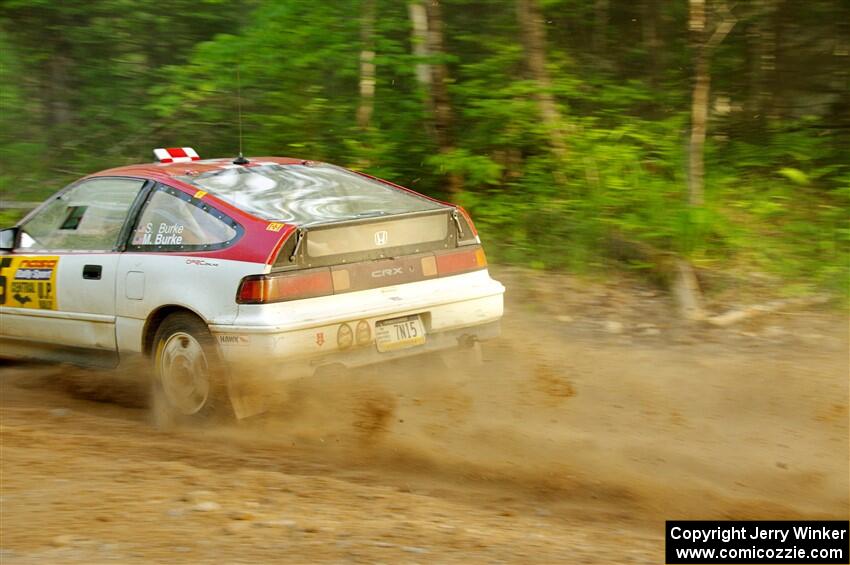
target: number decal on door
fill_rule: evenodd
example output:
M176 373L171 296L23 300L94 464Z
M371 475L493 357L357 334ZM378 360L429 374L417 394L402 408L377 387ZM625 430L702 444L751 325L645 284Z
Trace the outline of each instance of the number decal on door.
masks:
M21 308L55 310L57 306L55 293L56 285L56 272L59 261L59 256L19 256L15 257L3 257L0 261L0 305Z

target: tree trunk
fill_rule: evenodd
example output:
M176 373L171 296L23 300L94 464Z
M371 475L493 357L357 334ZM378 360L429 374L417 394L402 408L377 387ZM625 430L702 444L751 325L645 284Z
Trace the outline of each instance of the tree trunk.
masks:
M691 121L691 130L689 148L688 203L692 206L702 206L704 202L704 147L706 136L709 98L710 78L707 53L704 44L696 46L695 63L695 78L692 98Z
M442 15L439 0L415 0L408 5L412 28L413 54L420 59L416 66L417 79L425 92L426 104L432 117L434 136L440 153L446 155L454 151L453 130L454 121L452 108L448 90L449 76L447 66L442 62L422 62L423 58L434 56L439 57L445 53ZM447 190L452 201L463 191L463 178L458 174L450 171L447 175Z
M418 61L415 66L417 79L426 95L430 98L431 82L432 84L430 66L424 61L429 56L428 43L428 26L426 10L423 4L419 1L408 3L409 15L412 26L412 46L413 52Z
M672 285L672 291L681 317L686 320L695 321L700 321L705 319L706 315L702 305L702 293L694 270L690 262L685 259L680 259L676 261L676 269L675 278Z
M692 43L695 70L691 117L691 132L689 150L688 201L691 206L702 206L704 201L704 147L706 136L709 102L710 80L710 59L713 51L732 29L737 21L723 0L714 0L713 5L722 18L715 18L717 22L709 37L707 23L706 0L689 0L690 10L689 26L693 39Z
M361 43L359 88L360 92L360 102L357 113L357 122L360 129L365 131L369 128L374 108L375 84L375 40L374 36L375 14L375 0L363 0L361 20Z
M704 149L708 112L710 79L706 37L706 11L705 0L689 0L689 29L692 35L692 48L694 52L694 84L692 93L691 128L688 152L688 204L692 207L701 207L704 202ZM680 316L688 320L703 320L705 315L702 305L702 295L692 266L687 259L679 259L677 263L676 276L673 286L674 297L679 309Z
M662 54L662 46L658 32L658 14L659 8L656 0L642 0L641 5L642 33L642 39L646 50L649 63L649 69L650 83L656 85L658 81L659 70L661 67L660 62L660 58Z
M771 103L772 90L769 86L771 80L775 75L776 41L774 19L778 4L777 0L758 0L756 5L758 10L755 22L751 27L748 35L751 51L751 65L750 70L749 93L747 101L747 118L756 123L763 123Z
M692 95L691 120L691 129L688 154L689 169L688 174L688 203L692 206L702 206L704 201L704 148L708 111L710 80L708 61L706 50L706 11L705 0L689 0L689 29L692 35L692 48L694 52L694 85Z
M598 55L605 55L607 50L607 36L609 21L609 12L610 4L609 0L594 0L594 22L592 36L592 49Z
M434 108L435 125L439 144L441 148L451 146L452 111L448 91L448 71L444 62L431 63L432 87L432 96ZM439 0L433 0L426 3L426 9L428 28L428 50L430 54L440 56L445 53L442 28L442 15Z
M688 152L689 161L688 182L688 203L693 209L704 205L704 147L706 139L710 84L710 58L714 49L725 37L735 24L736 20L722 0L713 0L713 6L716 11L723 14L723 18L718 20L709 37L708 30L708 18L706 0L689 0L689 29L692 35L692 48L694 52L694 84L692 97L690 142ZM678 269L679 275L675 285L678 302L683 316L689 319L704 319L704 313L701 306L701 293L691 264L685 260L680 260Z
M551 150L556 159L555 178L563 184L564 178L560 168L567 156L567 150L562 116L552 93L552 83L546 67L546 42L544 22L538 0L517 0L517 13L526 55L526 64L532 79L536 82L538 87L536 96L541 119L547 131Z
M771 24L773 28L772 62L774 69L774 80L770 83L771 90L769 107L767 111L769 120L782 120L787 112L787 107L791 105L788 101L789 96L786 81L782 80L784 72L789 70L786 52L788 42L794 40L793 33L794 23L791 19L790 10L780 1L773 12Z

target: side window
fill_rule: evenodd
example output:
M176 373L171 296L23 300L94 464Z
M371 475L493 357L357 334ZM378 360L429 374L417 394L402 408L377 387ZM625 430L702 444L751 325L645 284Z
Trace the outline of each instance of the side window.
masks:
M208 206L180 191L160 185L151 195L140 216L132 237L131 246L137 250L161 251L180 250L200 250L221 248L233 242L241 231L237 223L217 210Z
M76 250L109 251L114 249L130 208L144 184L144 180L120 178L98 178L84 181L59 194L35 215L26 221L21 227L20 249L31 250Z

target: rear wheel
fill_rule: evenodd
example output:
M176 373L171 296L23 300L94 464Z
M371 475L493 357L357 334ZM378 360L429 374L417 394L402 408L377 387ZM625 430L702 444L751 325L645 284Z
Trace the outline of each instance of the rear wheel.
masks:
M168 316L159 327L154 337L154 373L152 387L152 408L155 423L161 427L167 427L174 424L206 422L215 419L230 419L234 414L228 393L225 369L218 355L213 338L203 321L196 316L187 312L179 312Z

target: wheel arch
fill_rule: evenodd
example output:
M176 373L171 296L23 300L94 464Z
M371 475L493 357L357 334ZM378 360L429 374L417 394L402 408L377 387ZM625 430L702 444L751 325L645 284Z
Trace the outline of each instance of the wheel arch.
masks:
M169 316L175 313L184 312L188 313L198 318L204 325L208 325L207 321L197 312L185 306L176 304L162 305L150 313L145 323L142 335L142 352L145 357L151 357L153 350L153 344L156 333L163 321Z

